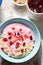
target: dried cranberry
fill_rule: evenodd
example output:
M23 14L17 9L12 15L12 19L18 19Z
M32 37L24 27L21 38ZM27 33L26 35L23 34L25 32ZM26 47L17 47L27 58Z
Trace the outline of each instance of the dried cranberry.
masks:
M19 40L24 41L24 39L22 35L20 37L19 35Z
M13 28L12 26L12 30L15 30L14 26Z
M28 4L33 3L35 1L33 0L28 0Z
M20 44L18 41L16 44L16 48L17 48L21 45Z
M9 32L8 31L8 35L11 35L13 33Z
M2 46L1 50L4 51L4 48Z
M11 39L11 35L10 37L7 38Z
M35 9L37 10L36 11L39 13L43 12L43 7L39 7Z
M22 54L24 50L25 49L21 49Z
M20 32L22 32L22 29L20 29Z
M24 36L25 38L29 38L29 37L26 33Z
M17 34L18 35L20 35L19 31Z
M10 45L13 45L13 42L11 40Z
M23 45L24 46L27 44L24 42Z
M31 35L30 38L31 41L33 39Z
M8 41L7 38L3 38L4 43L5 42Z
M15 42L13 43L17 42L18 39L17 39L13 41Z

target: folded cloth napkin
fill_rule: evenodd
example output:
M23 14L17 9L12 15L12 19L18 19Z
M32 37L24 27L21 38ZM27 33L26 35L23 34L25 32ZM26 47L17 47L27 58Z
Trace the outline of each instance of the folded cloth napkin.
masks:
M2 3L2 0L0 0L0 7Z

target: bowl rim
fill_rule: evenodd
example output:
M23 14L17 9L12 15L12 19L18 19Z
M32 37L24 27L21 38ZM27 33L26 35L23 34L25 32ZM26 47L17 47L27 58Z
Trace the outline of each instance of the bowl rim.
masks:
M12 21L12 20L22 20L25 21L28 24L29 23L33 25L34 25L37 31L39 40L38 41L37 47L33 50L33 52L30 53L29 55L23 58L20 59L13 59L13 58L8 57L8 55L5 54L0 48L0 55L1 55L1 57L3 57L6 60L10 62L13 62L13 63L22 63L22 62L25 62L31 59L31 58L33 58L36 54L38 51L40 47L40 43L41 43L41 36L40 36L40 33L37 27L36 26L32 21L29 21L30 20L24 19L24 18L13 18L13 19L8 20L2 23L2 24L0 24L0 29L2 25L4 25L6 22L8 22L8 21ZM33 53L34 52L34 53Z
M26 0L26 4L27 8L32 14L39 15L43 15L43 11L42 13L36 13L31 10L28 5L28 0Z
M24 4L19 4L17 3L13 0L13 3L18 6L25 6L26 5L26 1Z

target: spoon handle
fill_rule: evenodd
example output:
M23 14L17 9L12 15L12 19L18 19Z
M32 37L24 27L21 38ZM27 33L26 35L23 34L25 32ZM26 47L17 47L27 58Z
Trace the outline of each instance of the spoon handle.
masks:
M2 3L2 0L0 0L0 7Z

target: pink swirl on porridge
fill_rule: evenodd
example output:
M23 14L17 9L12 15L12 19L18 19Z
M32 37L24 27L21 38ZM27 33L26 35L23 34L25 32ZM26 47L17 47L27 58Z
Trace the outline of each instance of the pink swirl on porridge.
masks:
M22 24L16 23L12 23L14 24L7 25L4 29L2 34L2 38L0 40L1 45L1 49L6 53L8 54L6 55L17 58L22 57L27 55L33 50L35 43L35 35L31 28L26 26Z

